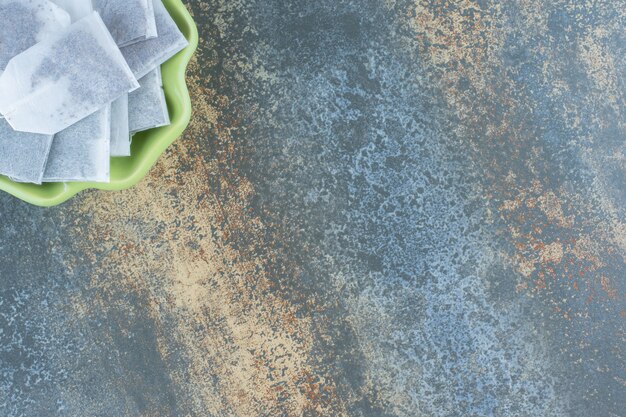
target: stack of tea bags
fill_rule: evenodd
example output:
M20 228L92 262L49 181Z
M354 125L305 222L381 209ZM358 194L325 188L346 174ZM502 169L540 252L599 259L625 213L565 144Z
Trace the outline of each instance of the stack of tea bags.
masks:
M15 181L32 183L82 181L109 182L110 157L130 156L130 146L133 133L170 124L159 66L187 46L187 42L160 0L0 0L0 126L0 175L6 175Z

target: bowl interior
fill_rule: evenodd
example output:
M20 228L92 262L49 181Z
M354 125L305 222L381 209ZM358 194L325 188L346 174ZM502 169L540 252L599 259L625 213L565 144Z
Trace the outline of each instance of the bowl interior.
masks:
M182 32L189 42L189 46L167 62L162 67L163 83L171 121L171 125L139 133L133 139L131 157L111 158L111 183L74 182L70 183L46 183L41 185L17 183L4 176L0 176L0 189L9 193L29 203L41 206L54 206L67 200L79 192L88 188L107 190L119 190L131 187L143 178L168 146L180 136L189 123L191 112L191 104L185 81L186 67L198 44L198 35L196 26L181 0L162 0Z

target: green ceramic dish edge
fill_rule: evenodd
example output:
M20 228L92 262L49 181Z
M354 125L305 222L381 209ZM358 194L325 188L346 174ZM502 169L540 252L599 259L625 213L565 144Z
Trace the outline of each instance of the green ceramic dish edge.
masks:
M162 66L163 82L172 125L143 132L133 138L132 157L111 159L111 183L76 182L72 183L48 183L40 185L16 183L4 176L0 176L0 189L24 201L38 206L49 207L63 203L82 191L90 188L115 191L130 188L143 179L167 147L181 135L188 125L191 117L191 103L185 79L187 66L198 44L198 34L196 25L181 0L163 0L166 7L189 42L189 46L167 62Z

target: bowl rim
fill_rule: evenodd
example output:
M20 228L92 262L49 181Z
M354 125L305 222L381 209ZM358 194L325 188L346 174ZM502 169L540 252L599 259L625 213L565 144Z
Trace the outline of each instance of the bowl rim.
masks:
M163 0L164 4L188 41L188 46L163 65L164 81L164 87L171 116L171 125L141 133L144 135L153 133L155 137L141 139L151 141L149 150L144 150L142 154L124 158L112 158L111 167L111 179L110 183L78 182L33 184L17 183L5 176L0 176L0 189L28 203L43 207L52 207L65 202L86 189L95 189L113 191L118 191L132 187L144 178L162 154L184 131L190 122L192 110L191 101L186 83L186 73L187 67L198 45L198 31L194 21L187 9L181 0ZM126 164L133 158L134 167L127 174L119 177L114 174L114 166Z

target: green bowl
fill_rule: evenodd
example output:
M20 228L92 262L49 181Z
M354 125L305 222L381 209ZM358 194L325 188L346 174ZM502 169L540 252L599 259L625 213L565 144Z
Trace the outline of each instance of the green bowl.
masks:
M131 157L112 158L110 171L111 175L110 183L75 182L69 183L46 183L41 185L17 183L4 176L0 176L0 189L9 193L22 200L35 205L47 207L58 205L68 200L79 192L89 188L105 190L122 190L133 186L145 176L168 146L180 136L188 125L191 117L191 103L185 80L187 66L198 44L198 33L194 21L180 0L163 0L166 7L189 42L189 46L167 62L162 67L163 83L172 125L139 133L133 139Z

